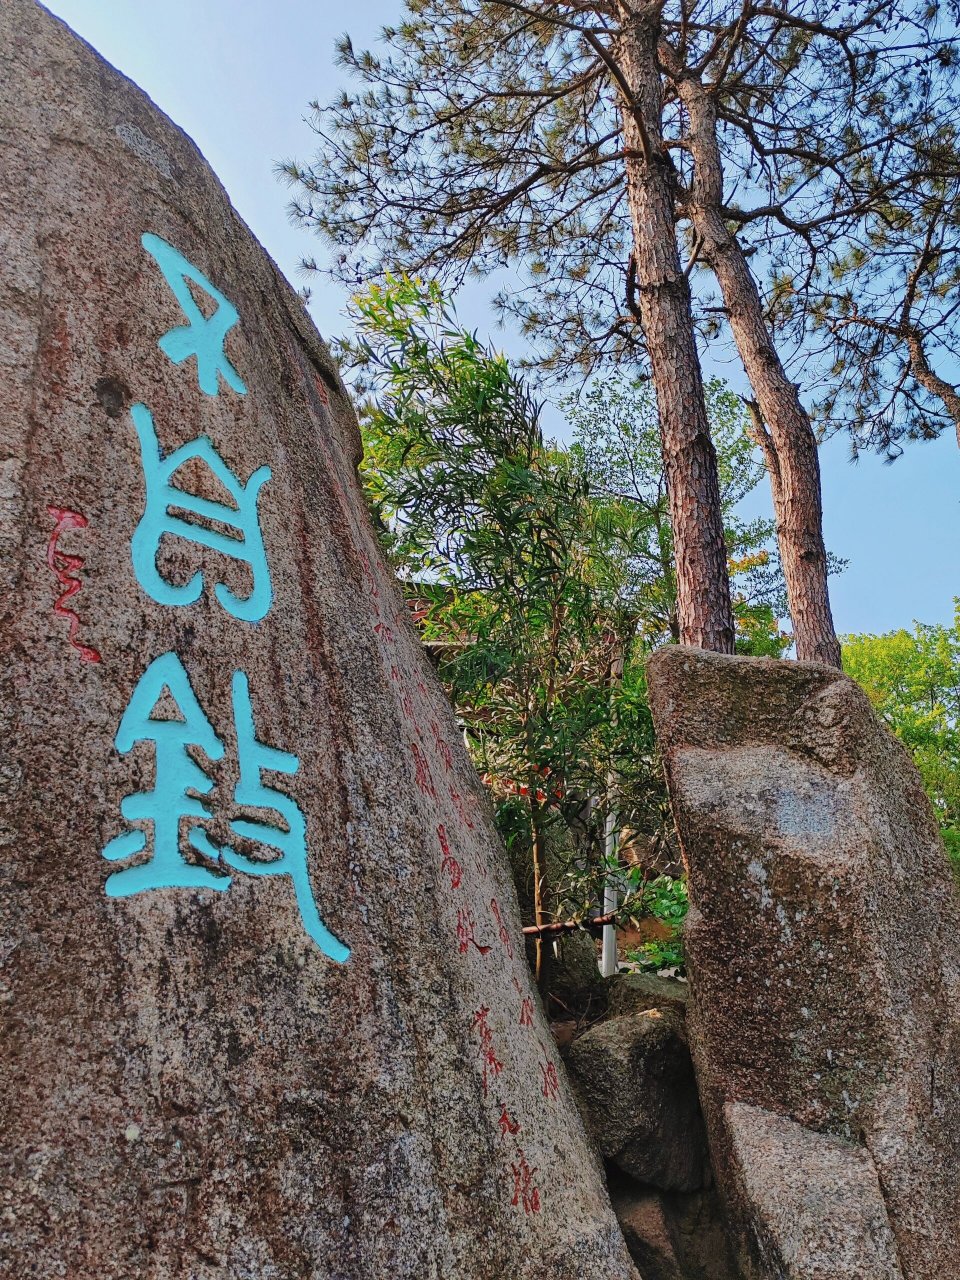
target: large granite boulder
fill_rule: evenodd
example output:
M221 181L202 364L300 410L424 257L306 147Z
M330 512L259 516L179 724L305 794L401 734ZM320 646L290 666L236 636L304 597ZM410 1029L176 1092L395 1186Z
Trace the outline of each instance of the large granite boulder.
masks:
M838 671L807 664L727 657L677 647L656 653L649 666L650 697L684 854L689 864L691 906L685 933L691 988L687 1025L714 1163L747 1276L883 1277L902 1273L906 1280L958 1280L960 1267L960 907L932 812L908 754L877 721L862 691ZM817 1252L796 1237L800 1205L818 1222ZM877 1242L875 1254L839 1243L853 1230Z
M336 370L297 298L247 231L195 147L141 93L31 0L5 0L0 9L0 558L2 873L3 1030L0 1034L0 1275L100 1280L261 1280L635 1276L527 971L514 890L473 769L372 534L356 478L359 432Z
M685 1018L690 985L683 979L662 976L658 973L635 971L622 971L605 980L604 986L609 1014L614 1017L655 1008L669 1008Z

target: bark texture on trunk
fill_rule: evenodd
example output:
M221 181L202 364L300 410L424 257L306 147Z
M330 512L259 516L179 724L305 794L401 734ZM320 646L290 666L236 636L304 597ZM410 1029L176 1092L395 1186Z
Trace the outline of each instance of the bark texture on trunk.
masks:
M936 373L929 364L922 338L916 330L911 328L906 330L905 337L909 354L911 371L921 386L931 394L939 398L952 419L956 430L958 446L960 446L960 395L955 387Z
M678 77L680 96L689 113L689 141L695 168L688 213L705 257L717 278L728 314L730 326L765 429L762 446L771 476L778 541L786 584L798 658L840 667L840 652L829 601L826 552L822 532L822 509L818 446L809 418L801 403L796 385L788 379L764 318L759 291L736 237L729 231L722 216L722 166L716 131L716 114L712 99L698 79Z
M688 281L683 272L676 243L673 168L662 146L660 123L662 105L661 82L656 60L657 26L644 15L625 28L620 49L620 62L635 98L623 105L628 197L633 229L639 311L655 389L669 494L676 564L680 640L685 644L731 654L734 648L734 629L715 451L710 437L699 359L696 347Z

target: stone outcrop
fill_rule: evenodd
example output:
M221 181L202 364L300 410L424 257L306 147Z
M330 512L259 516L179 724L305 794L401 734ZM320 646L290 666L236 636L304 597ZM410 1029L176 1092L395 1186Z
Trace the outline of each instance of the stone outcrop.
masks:
M739 1102L726 1106L724 1120L731 1147L731 1169L737 1202L749 1207L754 1255L750 1263L760 1274L814 1280L904 1280L874 1161L865 1147L805 1128L782 1116Z
M0 5L0 642L0 785L2 1028L0 1035L0 1274L95 1280L267 1280L634 1278L634 1272L526 969L514 888L479 783L372 534L357 481L359 431L334 365L294 294L243 225L196 148L138 90L31 0Z
M604 1160L613 1206L631 1254L645 1280L740 1280L733 1259L709 1162L703 1118L698 1100L684 1024L687 983L647 973L621 972L603 982L600 994L607 1007L607 1016L577 1036L569 1047L559 1040L584 1119Z
M906 1280L956 1280L960 1275L960 936L960 908L934 819L912 761L876 719L862 691L840 672L812 665L727 657L677 647L660 651L649 663L650 697L683 850L689 866L691 907L684 932L691 986L687 1025L715 1169L747 1277L904 1276ZM800 1211L820 1223L817 1235L797 1236Z

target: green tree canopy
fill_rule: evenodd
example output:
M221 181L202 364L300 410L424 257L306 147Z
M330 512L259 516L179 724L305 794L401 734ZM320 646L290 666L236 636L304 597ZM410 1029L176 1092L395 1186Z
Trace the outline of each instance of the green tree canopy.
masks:
M609 553L616 558L618 589L636 621L637 632L649 648L679 638L671 524L654 397L648 381L613 377L593 381L582 395L561 402L574 432L574 448L581 458L596 507L624 533ZM765 469L748 431L749 421L742 400L716 377L705 385L707 409L717 456L721 503L734 605L738 651L781 656L790 641L778 628L778 618L787 614L786 594L771 519L744 520L737 512L737 504L761 482Z
M559 822L576 837L580 899L595 901L605 868L601 851L606 815L614 806L618 823L661 842L669 838L669 816L646 699L644 658L675 629L675 582L659 435L648 387L618 381L592 388L580 405L567 405L579 441L569 450L542 438L539 407L507 360L460 326L437 287L392 278L356 297L353 307L357 338L341 350L367 394L360 412L366 452L361 469L370 503L462 723L476 762L492 791L503 835L533 850L542 915L551 905L540 846L546 825ZM712 387L730 520L729 545L737 577L743 581L741 643L748 651L781 652L786 642L775 624L783 585L768 547L769 525L738 523L731 507L762 475L743 431L743 405L718 384Z
M939 820L954 864L960 869L960 601L956 601L958 611L953 626L915 624L912 631L902 629L881 635L846 636L843 641L843 668L860 683L881 716L912 753Z

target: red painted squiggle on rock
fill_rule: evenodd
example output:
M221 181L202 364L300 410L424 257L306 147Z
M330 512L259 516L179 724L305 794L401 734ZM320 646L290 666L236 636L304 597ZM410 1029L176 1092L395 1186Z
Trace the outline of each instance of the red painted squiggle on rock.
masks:
M54 606L54 614L69 621L69 642L78 652L83 661L98 663L102 660L98 650L81 643L77 638L77 632L81 624L79 616L73 609L66 606L66 602L82 590L82 581L74 575L86 564L84 557L67 553L58 548L58 540L63 532L87 527L89 521L81 513L50 504L47 509L56 522L47 545L47 564L63 588Z

